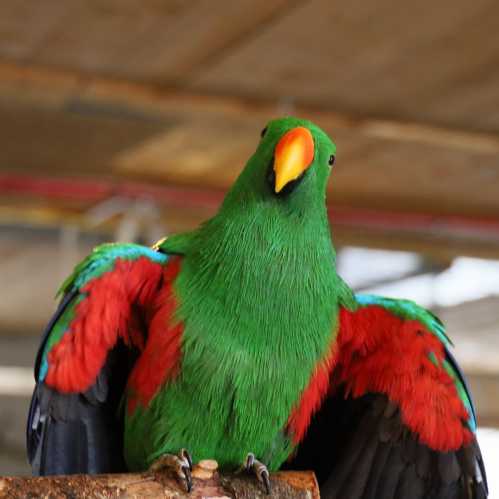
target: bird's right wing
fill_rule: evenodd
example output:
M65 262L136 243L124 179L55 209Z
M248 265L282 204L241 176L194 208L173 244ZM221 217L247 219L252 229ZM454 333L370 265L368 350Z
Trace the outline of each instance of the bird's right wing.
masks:
M145 347L148 315L153 313L157 294L175 274L179 257L171 257L159 251L135 244L106 244L96 248L93 253L80 263L61 288L62 300L56 312L46 328L36 360L35 371L36 386L32 397L27 426L27 442L28 456L35 475L123 471L122 443L123 435L121 418L117 416L128 375L137 355Z

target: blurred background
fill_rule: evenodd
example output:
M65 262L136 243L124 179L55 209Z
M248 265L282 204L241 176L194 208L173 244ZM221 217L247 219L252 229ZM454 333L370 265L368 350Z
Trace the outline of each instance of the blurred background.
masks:
M478 410L481 443L495 499L499 498L496 473L499 461L499 347L499 3L494 0L349 1L307 0L188 0L2 0L0 12L0 474L29 473L24 451L24 422L33 381L32 366L41 331L53 312L56 287L77 261L99 242L115 240L150 243L172 232L189 229L213 214L259 139L259 134L268 119L291 113L315 121L333 136L339 150L329 188L328 203L341 274L355 289L414 299L435 311L445 321L456 346L455 353L468 376Z

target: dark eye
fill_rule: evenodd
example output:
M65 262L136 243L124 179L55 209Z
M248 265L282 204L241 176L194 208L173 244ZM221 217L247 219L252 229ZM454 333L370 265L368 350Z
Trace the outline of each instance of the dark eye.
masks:
M331 167L333 165L335 161L335 157L334 155L330 155L329 160L328 162Z
M267 131L267 127L265 127L261 132L261 137L263 138Z

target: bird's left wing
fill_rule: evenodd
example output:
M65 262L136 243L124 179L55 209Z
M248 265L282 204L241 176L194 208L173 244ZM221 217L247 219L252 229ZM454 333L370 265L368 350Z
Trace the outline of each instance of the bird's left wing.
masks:
M315 469L321 486L321 497L359 499L455 499L460 498L479 499L488 497L484 466L475 435L476 423L472 401L463 376L449 350L451 344L440 321L432 314L410 301L394 300L367 295L357 295L355 308L341 308L339 329L331 373L328 395L315 415L290 467Z

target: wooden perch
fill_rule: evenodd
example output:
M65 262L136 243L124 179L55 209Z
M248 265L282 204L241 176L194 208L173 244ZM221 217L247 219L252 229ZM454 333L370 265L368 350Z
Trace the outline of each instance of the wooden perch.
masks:
M313 472L279 472L271 474L272 492L270 496L265 495L262 485L253 477L246 474L219 474L213 461L202 461L193 469L193 490L189 495L177 480L166 472L98 475L75 475L44 477L0 477L0 497L7 499L34 497L52 499L79 498L138 498L153 498L226 499L277 498L300 499L319 499L319 489Z

